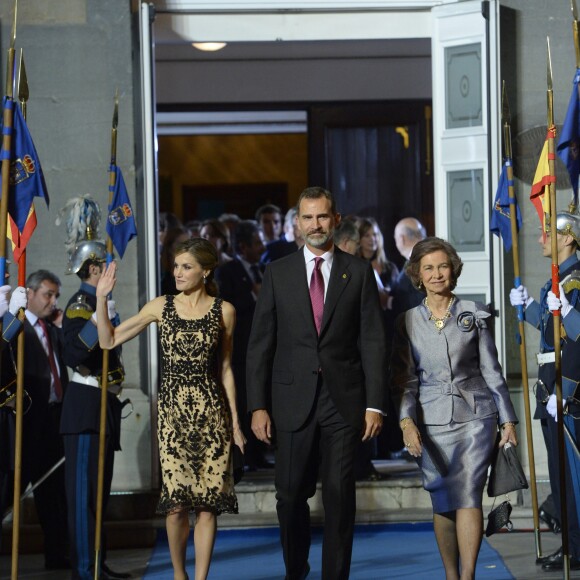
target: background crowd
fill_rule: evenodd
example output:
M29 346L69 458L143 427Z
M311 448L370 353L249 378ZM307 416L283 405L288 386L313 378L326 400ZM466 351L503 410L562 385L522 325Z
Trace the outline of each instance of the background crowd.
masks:
M212 242L219 254L219 264L215 276L218 285L219 296L236 308L236 322L232 363L237 391L237 403L244 433L248 440L245 456L246 470L254 471L273 467L273 455L266 446L257 441L251 433L246 401L246 354L254 312L266 264L277 260L295 252L305 245L297 225L297 207L292 207L284 214L281 208L270 203L256 208L254 220L245 220L230 212L208 220L182 222L172 213L164 212L160 214L159 225L160 276L161 294L177 294L172 269L175 248L186 239L198 236ZM392 340L395 319L398 314L419 304L423 296L411 283L404 270L414 245L427 236L426 230L419 220L413 217L406 217L399 221L392 233L399 256L386 256L384 234L376 220L372 216L344 215L336 229L334 238L336 246L348 253L371 263L375 275L389 346ZM356 471L358 480L377 481L383 477L373 466L371 459L408 458L409 454L403 446L402 436L394 412L390 414L379 437L361 445L357 457ZM391 400L384 402L388 412L393 411Z

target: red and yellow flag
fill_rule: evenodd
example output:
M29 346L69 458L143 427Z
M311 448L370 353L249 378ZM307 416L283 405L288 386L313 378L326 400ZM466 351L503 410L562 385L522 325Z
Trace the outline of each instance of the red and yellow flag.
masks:
M548 130L545 142L542 149L534 178L530 195L530 199L534 205L539 216L542 231L545 235L546 229L546 218L550 213L550 199L547 190L549 184L555 183L556 179L555 175L550 175L549 163L550 159L555 160L555 153L549 154L548 149L548 141L550 138L555 139L556 133L555 127L551 126Z
M27 218L22 232L19 232L17 225L9 214L8 219L9 221L7 231L7 236L10 240L12 244L13 258L17 264L37 225L37 219L34 204L31 204Z

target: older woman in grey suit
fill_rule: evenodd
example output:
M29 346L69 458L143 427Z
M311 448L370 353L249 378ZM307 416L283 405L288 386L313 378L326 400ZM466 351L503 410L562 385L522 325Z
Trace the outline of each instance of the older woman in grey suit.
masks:
M488 468L492 458L498 426L501 434L500 447L509 442L517 444L515 425L517 420L502 373L492 335L485 320L491 316L482 304L457 298L452 292L462 269L462 263L454 248L446 241L432 237L419 242L414 248L406 271L416 287L426 292L426 297L420 305L402 314L397 321L392 364L392 387L406 447L417 460L422 471L424 488L430 492L433 506L435 535L448 580L465 580L473 578L483 530L482 497Z

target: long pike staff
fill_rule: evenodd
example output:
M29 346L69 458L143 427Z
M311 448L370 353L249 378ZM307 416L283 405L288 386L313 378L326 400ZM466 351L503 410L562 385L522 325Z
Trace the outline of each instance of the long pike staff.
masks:
M17 339L16 378L16 410L15 463L13 499L12 568L12 578L16 579L18 575L18 562L21 491L22 440L23 418L23 410L25 338L24 332L20 332ZM21 53L18 82L18 97L22 104L22 110L24 118L26 114L26 102L29 96L28 87L24 65L23 53ZM24 250L18 261L18 285L24 287L26 279L26 255ZM18 317L22 324L24 320L24 310L20 310Z
M20 59L18 73L18 99L20 103L23 118L26 122L27 114L27 102L29 98L29 91L23 54L23 50L21 48L20 55ZM26 283L26 246L21 251L18 261L18 285L24 287ZM32 205L30 211L28 219L33 218L36 226L36 219L34 205Z
M7 77L6 81L5 100L3 112L3 129L1 159L2 187L2 196L0 200L0 280L3 284L6 272L6 251L7 229L8 208L10 181L10 167L12 144L12 133L14 112L13 107L14 106L13 95L15 63L15 47L17 12L17 0L15 0L14 9L14 15L10 46L8 51ZM0 330L2 324L0 319Z
M568 580L570 576L570 562L568 540L568 525L566 493L566 474L565 467L566 455L563 424L562 386L561 347L561 327L560 310L552 311L553 321L555 364L555 387L557 403L557 425L559 460L560 499L562 535L562 545L564 578ZM552 265L551 264L552 291L559 299L559 274L557 236L557 213L555 180L551 180L548 186L549 192L550 233ZM555 177L555 148L554 143L555 135L553 101L553 89L551 60L549 38L547 38L547 73L548 153L549 175Z
M101 537L103 512L103 498L105 455L106 425L107 411L107 398L109 363L109 350L103 350L102 366L101 403L99 442L98 476L97 491L95 542L95 557L94 580L98 580L100 576ZM118 95L116 93L111 135L111 159L109 175L109 198L108 205L111 206L116 180L116 159L118 115ZM110 236L106 237L107 265L112 261L113 249L113 243Z
M532 499L533 516L536 552L536 557L541 559L542 553L540 531L534 449L532 431L532 419L530 407L529 386L526 351L524 312L523 305L516 306L518 321L520 356L526 429L527 448L530 473L530 487ZM504 81L502 88L502 112L504 156L507 176L509 207L514 275L514 287L518 288L521 284L519 257L519 249L517 219L517 203L513 181L512 149L511 142L511 117L506 90Z
M577 72L580 71L580 24L578 12L575 0L570 0L573 19L573 35L575 51L575 57ZM577 211L578 197L578 176L576 176L576 183L572 182L574 193L574 199L575 207L570 211ZM577 87L577 97L580 102L580 84Z
M0 281L4 282L6 271L6 250L8 215L8 208L10 184L10 166L12 146L12 134L14 114L14 102L13 98L15 61L15 46L17 15L17 0L15 0L12 33L8 52L6 85L3 116L3 130L1 155L2 193L0 201ZM21 482L21 454L17 452L22 449L22 424L23 388L20 384L16 394L15 456L14 479L14 496L19 498ZM18 501L14 506L11 575L12 580L16 580L18 575L18 562L20 513ZM0 335L2 332L2 323L0 319Z

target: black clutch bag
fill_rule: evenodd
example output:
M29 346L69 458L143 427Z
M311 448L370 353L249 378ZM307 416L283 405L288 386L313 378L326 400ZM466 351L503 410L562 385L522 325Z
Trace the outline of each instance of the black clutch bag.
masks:
M511 531L513 527L510 517L513 508L508 500L502 502L499 506L491 511L488 516L488 522L486 528L486 538L506 527L508 531Z
M502 448L496 447L495 455L492 462L487 491L489 497L496 497L514 491L528 488L528 484L523 469L516 453L516 448L507 442Z

